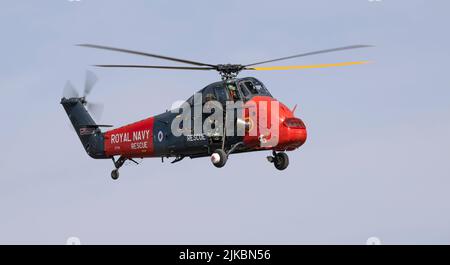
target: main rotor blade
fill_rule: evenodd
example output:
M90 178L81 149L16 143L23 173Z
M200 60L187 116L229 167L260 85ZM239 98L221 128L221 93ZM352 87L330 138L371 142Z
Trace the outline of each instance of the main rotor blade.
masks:
M185 67L179 66L181 67L175 66L159 66L141 65L93 65L99 67L119 68L143 68L162 69L166 69L185 70L213 70L216 68L210 67Z
M255 70L262 71L279 70L283 70L304 69L325 68L333 67L354 65L365 64L369 63L369 61L358 61L354 62L347 62L335 63L325 64L305 65L284 66L279 66L259 67L247 67L243 69L245 70Z
M322 50L311 52L294 55L275 59L263 61L246 65L244 66L252 66L256 65L261 64L278 61L301 57L318 54L333 52L338 51L353 49L369 47L373 47L370 45L351 45L353 46L348 46L335 48Z
M97 76L92 72L88 70L87 72L86 70L86 78L85 80L84 95L82 96L86 97L92 90L92 89L98 80Z
M77 46L92 48L108 50L120 52L133 54L150 57L167 60L178 62L195 65L202 66L216 67L213 65L199 62L188 60L171 57L153 54L137 51L119 48L105 46L90 44L78 44Z

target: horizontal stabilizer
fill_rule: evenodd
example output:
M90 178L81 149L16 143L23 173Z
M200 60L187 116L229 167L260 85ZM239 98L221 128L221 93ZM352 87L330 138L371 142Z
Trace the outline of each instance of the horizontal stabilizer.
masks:
M95 124L91 124L89 125L80 125L80 127L91 128L106 127L113 127L113 125L105 125Z

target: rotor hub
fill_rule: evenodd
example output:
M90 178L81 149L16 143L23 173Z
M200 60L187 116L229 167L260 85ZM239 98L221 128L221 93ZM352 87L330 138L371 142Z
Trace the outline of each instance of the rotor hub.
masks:
M223 80L231 79L236 77L239 73L240 71L244 69L245 66L244 66L240 64L218 64L216 67L216 69L220 74Z

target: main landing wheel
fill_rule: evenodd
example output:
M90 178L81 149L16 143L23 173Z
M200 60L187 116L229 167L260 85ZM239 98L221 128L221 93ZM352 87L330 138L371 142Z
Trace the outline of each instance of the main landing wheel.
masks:
M220 168L224 166L226 164L228 156L227 155L225 151L221 149L218 149L214 151L214 152L211 156L211 161L215 167Z
M289 159L287 154L283 152L277 153L274 152L274 156L271 156L267 157L268 161L272 163L274 163L275 168L279 170L284 170L288 167L289 163Z
M113 169L115 170L112 170L111 174L111 178L114 180L117 180L119 177L119 170L117 169Z

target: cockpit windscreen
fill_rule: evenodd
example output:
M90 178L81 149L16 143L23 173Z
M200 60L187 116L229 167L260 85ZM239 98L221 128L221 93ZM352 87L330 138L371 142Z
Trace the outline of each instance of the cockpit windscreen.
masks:
M240 82L239 85L242 93L247 97L259 95L266 96L272 96L262 83L255 79L245 79Z

